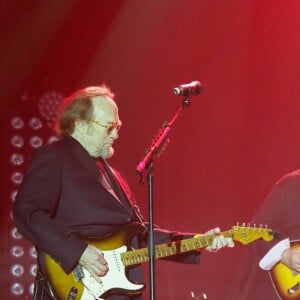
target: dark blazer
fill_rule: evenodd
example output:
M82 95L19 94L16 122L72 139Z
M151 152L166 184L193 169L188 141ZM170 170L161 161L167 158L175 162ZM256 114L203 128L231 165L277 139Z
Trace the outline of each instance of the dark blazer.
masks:
M33 157L17 195L14 207L14 219L17 227L21 234L32 242L37 248L51 255L61 265L67 274L75 267L87 244L80 236L87 236L102 237L121 225L134 221L139 221L134 207L134 199L126 182L119 173L111 168L103 161L105 167L113 173L119 187L121 187L119 193L113 191L104 184L105 179L101 169L103 165L89 155L85 149L73 137L68 137L56 142L39 148ZM189 234L168 231L157 229L155 235L156 243L189 237ZM180 258L181 262L190 263L198 262L197 255L185 255Z
M14 207L14 217L16 225L21 234L27 238L38 248L48 253L60 263L66 272L70 272L76 264L87 245L82 239L72 233L90 236L102 236L110 232L116 226L127 223L136 219L132 209L128 204L122 202L113 195L103 186L102 181L103 174L100 173L97 163L77 141L70 137L58 142L40 148L34 155L17 195ZM126 189L127 194L129 189Z
M299 220L300 212L300 207L299 203L300 197L300 169L285 175L276 182L266 198L252 219L252 224L262 224L267 226L279 234L280 239L290 238L291 241L296 240L298 241L300 237L300 224ZM230 294L227 300L233 300L237 299L244 300L252 300L279 299L275 290L268 272L259 268L259 262L262 258L279 240L275 237L272 242L265 243L262 239L256 242L243 249L241 258L236 268L236 273L234 277Z

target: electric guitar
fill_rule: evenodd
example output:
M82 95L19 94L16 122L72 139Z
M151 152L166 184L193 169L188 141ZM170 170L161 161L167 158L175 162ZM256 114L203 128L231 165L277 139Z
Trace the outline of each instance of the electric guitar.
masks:
M125 268L133 265L140 264L149 260L148 248L127 251L127 245L133 236L145 230L141 224L135 223L131 223L124 226L114 234L101 239L85 239L88 243L102 250L109 267L109 272L103 277L101 277L102 283L98 283L84 267L78 266L70 274L66 274L58 263L52 257L47 254L41 254L39 257L46 270L46 274L55 295L58 299L87 300L100 300L112 293L135 294L140 293L144 288L144 284L140 283L133 283L128 280L126 276ZM211 234L181 240L179 241L161 244L155 246L155 258L159 259L195 250L204 248L211 245L216 234ZM245 245L261 238L266 241L271 241L275 234L271 229L259 227L239 226L233 226L230 231L221 232L222 236L229 237Z
M300 273L289 268L284 264L279 262L270 270L269 274L275 290L279 299L300 299ZM300 241L291 241L291 248L300 248Z

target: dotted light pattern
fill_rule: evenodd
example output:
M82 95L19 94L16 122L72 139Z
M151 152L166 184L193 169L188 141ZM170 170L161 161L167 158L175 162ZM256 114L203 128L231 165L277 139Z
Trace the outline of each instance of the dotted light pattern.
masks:
M9 196L12 206L15 200L20 186L23 180L24 174L31 156L36 149L47 143L51 143L59 139L49 128L54 124L56 116L55 112L58 111L58 106L62 98L62 94L52 91L43 95L39 100L35 107L30 107L31 112L27 111L23 111L17 115L11 116L9 121L9 125L11 134L8 141L10 145L9 161L11 170L9 178L11 189ZM8 256L11 262L7 270L10 278L10 298L23 299L32 299L34 288L34 281L37 271L37 263L36 265L37 254L34 246L20 234L14 224L12 210L9 217L11 228L8 234L9 245ZM19 100L28 102L32 99L27 95L22 95Z
M56 121L57 115L59 111L59 106L63 98L62 94L56 91L50 91L46 93L39 99L39 101L38 108L40 113L44 118L47 122L48 126L52 126L52 124Z

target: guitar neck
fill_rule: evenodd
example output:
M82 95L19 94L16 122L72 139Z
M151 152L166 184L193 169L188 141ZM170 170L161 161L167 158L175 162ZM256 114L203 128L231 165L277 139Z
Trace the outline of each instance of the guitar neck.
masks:
M216 235L212 234L208 235L186 239L158 245L155 246L155 258L158 259L176 255L200 249L207 247L211 245ZM121 254L121 259L124 265L127 266L138 264L146 262L150 259L148 252L148 248L140 248L140 249L128 251ZM230 229L229 231L219 233L226 237L233 237L233 233Z

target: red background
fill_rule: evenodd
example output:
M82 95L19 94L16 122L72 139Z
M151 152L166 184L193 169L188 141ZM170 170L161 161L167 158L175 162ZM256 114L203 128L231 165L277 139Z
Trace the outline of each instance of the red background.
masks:
M160 159L155 160L154 191L155 222L164 228L202 232L218 225L226 231L238 222L248 222L265 197L275 180L288 171L298 168L300 147L299 136L300 118L299 84L300 66L300 2L296 0L263 1L255 0L194 0L64 1L2 1L0 3L0 58L2 163L1 172L1 240L0 275L3 299L14 299L9 290L13 279L8 272L13 261L8 251L13 243L9 234L13 226L10 215L11 207L10 193L13 188L10 179L12 168L9 161L11 147L9 142L11 131L9 120L12 115L27 117L36 111L36 101L46 90L55 90L67 95L77 88L104 83L108 84L116 94L123 125L112 164L123 172L129 181L144 215L148 215L147 186L139 186L139 178L134 171L137 163L164 121L169 121L182 103L182 98L174 96L171 90L177 85L195 80L203 82L203 92L193 98L190 106L185 109L171 131L171 142ZM209 299L226 299L233 283L233 274L243 246L237 243L235 249L227 249L216 254L203 253L201 266L190 266L160 261L156 267L156 294L158 299L187 299L190 291L207 293ZM29 100L21 101L23 93L29 94Z

